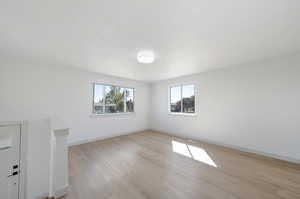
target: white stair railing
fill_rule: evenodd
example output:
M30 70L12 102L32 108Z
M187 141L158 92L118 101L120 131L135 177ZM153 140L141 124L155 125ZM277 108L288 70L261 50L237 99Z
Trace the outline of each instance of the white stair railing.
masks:
M55 119L51 119L51 135L52 133L51 144L50 164L49 193L49 197L60 197L66 194L67 194L67 190L69 185L68 182L68 149L67 138L69 134L70 130L70 129L65 127L56 117Z

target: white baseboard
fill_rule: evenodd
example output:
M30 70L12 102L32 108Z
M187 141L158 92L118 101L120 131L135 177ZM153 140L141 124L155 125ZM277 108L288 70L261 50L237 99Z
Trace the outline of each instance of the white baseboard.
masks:
M233 149L244 152L252 153L264 156L271 158L287 161L293 163L300 164L300 160L288 157L270 153L260 151L242 147L234 145L228 144L223 143L214 141L208 139L204 139L195 137L183 137L182 135L175 133L170 132L168 133L160 131L161 130L152 129L152 131L155 131L182 138L187 140L192 139L192 140L196 140L204 142L211 144L217 145Z
M39 196L34 198L35 199L44 199L48 197L49 197L49 193L44 193L46 194L43 194Z
M143 129L143 130L131 132L118 133L111 135L106 136L102 136L91 138L86 139L77 141L69 142L68 144L69 148L70 146L74 146L84 144L93 142L107 139L113 138L115 137L128 135L140 132L148 131L151 129Z
M66 186L60 189L56 190L55 194L55 198L59 198L67 194L69 187L67 184Z
M37 199L42 199L55 197L53 198L59 198L67 194L69 186L67 184L66 186L56 191L54 195L56 196L50 196L50 194L48 193L43 194L37 197L34 198Z
M192 139L202 141L208 143L225 147L237 150L244 152L247 152L256 154L268 157L286 161L298 164L300 164L300 160L288 157L270 153L268 153L260 151L242 147L234 145L218 142L207 139L194 137L184 137L180 134L175 133L171 132L166 133L159 130L153 129L145 129L140 131L127 133L122 133L116 134L109 136L104 136L87 139L68 143L68 146L73 146L98 141L115 137L127 135L145 131L155 131L160 132L171 135L177 136L184 139Z

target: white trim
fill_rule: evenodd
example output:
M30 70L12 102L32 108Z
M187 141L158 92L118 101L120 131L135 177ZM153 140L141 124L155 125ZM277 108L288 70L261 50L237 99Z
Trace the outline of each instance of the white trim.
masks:
M49 160L50 158L49 163L50 163L49 170L49 191L48 196L50 197L54 196L55 192L54 187L54 173L55 161L54 163L55 159L56 147L56 140L54 136L53 137L52 133L51 131L50 146L50 155Z
M92 85L97 84L112 86L129 88L135 88L130 84L123 84L123 82L121 86L118 82L116 85L114 82L108 81L92 81L90 82Z
M102 90L103 102L103 111L102 109L103 113L105 113L106 107L106 101L105 103L106 99L106 90L105 85ZM93 91L93 112L91 113L96 114L94 111L94 107L95 103L94 98L95 100L95 92L96 82L93 86L94 90Z
M70 128L62 128L64 129L59 129L53 130L55 138L69 135L70 131Z
M183 113L183 85L180 85L181 99L181 113ZM195 102L194 105L195 107Z
M126 89L124 89L123 93L124 91L124 100L123 104L124 108L124 113L128 112L127 111L126 102ZM133 90L134 90L134 89L133 88Z
M52 197L59 198L67 194L69 187L69 185L66 185L66 186L62 188L55 192L54 196L52 196ZM33 199L41 199L50 198L51 196L50 197L49 193L45 193L43 194L38 196Z
M54 197L57 198L59 198L66 195L68 191L69 187L69 185L65 185L65 187L61 188L60 189L55 191Z
M24 121L22 121L20 125L21 135L21 143L20 150L21 148L20 157L20 171L19 190L19 199L25 199L27 198L26 194L27 194L27 172L27 156L28 138L28 122Z
M189 113L175 112L170 112L167 114L175 116L181 116L196 117L197 115L197 113Z
M210 140L210 139L203 138L199 138L192 136L185 137L180 134L176 133L169 133L163 132L159 130L152 129L152 131L156 131L165 134L169 134L167 135L173 136L184 139L185 140L188 142L192 142L193 140L215 145L224 147L229 148L243 152L251 153L267 157L285 161L293 163L300 164L300 159L297 159L285 156L260 151L247 148L234 145Z
M41 195L34 198L35 199L44 199L49 197L49 194L47 193L45 193Z
M68 145L69 147L79 145L93 142L103 140L112 138L122 136L124 136L137 133L141 132L150 131L150 129L142 129L144 130L137 131L133 131L121 133L117 133L112 135L105 136L101 136L93 138L90 138L82 140L69 142Z
M95 114L91 114L90 117L91 118L105 117L120 116L134 116L137 114L134 112L122 112L120 113L111 113Z
M20 126L25 123L22 121L6 121L4 122L0 122L0 126L3 126L1 127L6 126L14 126L18 125Z

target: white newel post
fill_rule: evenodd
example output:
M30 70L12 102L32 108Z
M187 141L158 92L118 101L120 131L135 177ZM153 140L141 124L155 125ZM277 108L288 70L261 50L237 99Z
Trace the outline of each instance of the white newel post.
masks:
M49 196L52 197L60 197L66 194L69 185L68 180L68 149L67 138L69 134L69 128L64 128L55 126L52 121L52 137L51 144L50 167L50 175L49 192Z

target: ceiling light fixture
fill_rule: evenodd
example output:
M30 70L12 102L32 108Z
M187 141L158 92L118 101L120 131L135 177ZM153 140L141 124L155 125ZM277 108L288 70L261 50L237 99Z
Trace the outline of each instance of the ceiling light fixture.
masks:
M142 50L144 51L139 51L137 54L137 60L139 63L148 64L153 63L155 59L155 55L153 51L147 50Z

